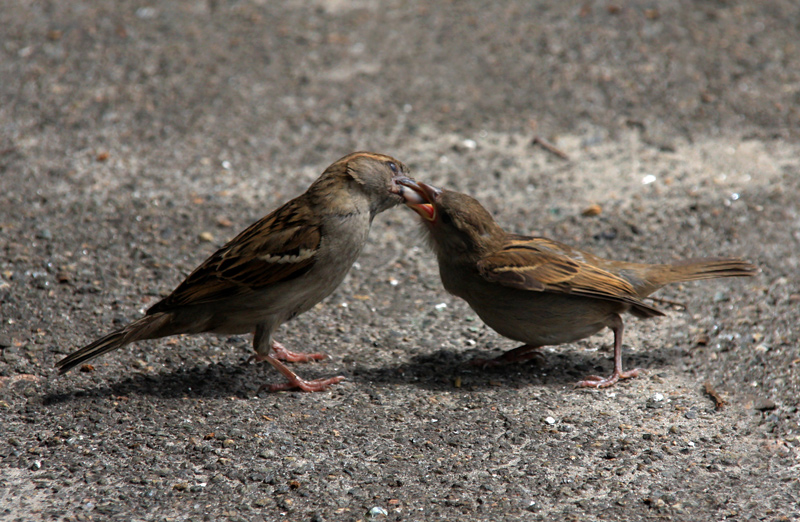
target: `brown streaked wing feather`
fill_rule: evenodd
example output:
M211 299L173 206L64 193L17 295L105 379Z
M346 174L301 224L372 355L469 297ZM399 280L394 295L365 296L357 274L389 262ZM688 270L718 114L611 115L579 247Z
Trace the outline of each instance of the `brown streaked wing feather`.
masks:
M226 299L301 276L313 266L321 238L320 224L304 205L297 205L296 200L288 203L249 227L215 253L196 269L168 296L149 309L148 314L167 311L175 307L207 303Z
M514 240L501 250L485 258L478 263L479 272L486 279L509 287L532 291L569 294L622 302L633 306L649 315L661 315L661 312L641 301L632 285L621 277L575 258L581 255L571 250L564 251L558 243L536 238L520 239Z
M478 265L481 273L487 279L517 288L535 291L545 291L551 286L565 283L574 278L579 269L579 264L567 258L555 256L548 253L526 249L506 248L481 260Z

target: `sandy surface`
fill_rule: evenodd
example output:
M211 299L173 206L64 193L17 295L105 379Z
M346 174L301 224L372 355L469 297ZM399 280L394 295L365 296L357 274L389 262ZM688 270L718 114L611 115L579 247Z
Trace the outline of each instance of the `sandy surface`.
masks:
M450 2L298 1L288 2L5 2L0 18L0 520L136 520L796 520L800 515L800 352L798 348L800 235L800 8L796 2ZM55 376L54 361L121 323L135 319L226 239L305 188L331 161L359 148L388 153L411 165L416 178L474 194L509 231L547 235L596 253L634 261L665 261L702 255L737 255L759 264L759 277L672 286L659 295L687 307L664 305L668 317L645 322L627 318L625 362L647 369L644 376L605 390L575 389L572 383L589 373L610 372L610 333L544 351L542 360L520 367L480 370L464 363L517 346L486 328L465 304L443 292L434 260L421 241L414 213L400 207L378 216L362 259L334 295L278 332L289 348L325 350L331 359L296 368L306 378L343 374L348 380L324 393L254 394L262 383L281 381L269 367L247 363L250 338L185 337L141 343L94 361L94 371ZM568 154L565 161L532 142L543 137ZM718 410L705 385L727 402ZM581 211L596 203L602 213L584 217Z

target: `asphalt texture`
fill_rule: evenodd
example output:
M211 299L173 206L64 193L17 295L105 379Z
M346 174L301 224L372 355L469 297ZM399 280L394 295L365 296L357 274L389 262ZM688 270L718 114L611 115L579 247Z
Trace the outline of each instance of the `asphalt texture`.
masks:
M0 14L0 520L397 520L687 520L784 521L800 519L800 327L800 4L794 1L534 2L220 1L132 2L9 0ZM376 217L369 243L354 269L333 295L280 330L277 336L289 349L326 352L330 359L293 367L306 379L343 374L347 380L323 393L255 393L262 384L282 381L268 365L249 363L250 337L187 336L137 343L59 378L54 361L115 327L136 318L238 231L304 190L331 162L356 149L387 153L407 163L417 179L473 194L512 232L546 235L597 254L632 261L668 261L707 255L742 256L760 267L758 277L674 285L657 294L668 316L645 321L626 318L625 363L646 369L642 376L603 390L575 389L577 379L611 370L609 331L569 346L549 347L527 365L482 369L467 362L516 347L483 325L466 304L445 293L413 212L398 207Z

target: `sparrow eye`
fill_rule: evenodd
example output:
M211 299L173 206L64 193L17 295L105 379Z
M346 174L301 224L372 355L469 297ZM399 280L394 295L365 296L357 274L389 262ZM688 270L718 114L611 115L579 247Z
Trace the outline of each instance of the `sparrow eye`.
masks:
M393 162L392 163L391 161L387 163L387 165L394 174L396 174L398 173L398 169L397 165Z
M449 225L453 222L449 214L442 212L440 215L440 219L443 224L445 225Z

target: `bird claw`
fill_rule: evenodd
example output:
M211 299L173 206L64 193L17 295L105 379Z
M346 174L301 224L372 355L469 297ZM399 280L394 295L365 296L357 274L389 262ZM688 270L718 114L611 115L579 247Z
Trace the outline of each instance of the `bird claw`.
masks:
M585 380L577 382L575 387L581 387L604 388L609 387L621 380L637 377L643 369L640 368L637 368L623 372L614 371L607 379L600 376L594 375L587 376Z
M266 360L268 356L264 355L261 355L257 353L254 353L249 356L245 363L246 364L248 364L254 361L257 362L262 362Z
M270 350L265 354L257 353L249 358L258 361L267 361L286 378L287 382L280 384L265 384L259 387L256 394L266 390L273 392L294 389L299 389L306 392L313 392L322 391L332 385L344 380L343 376L306 381L302 379L292 371L281 361L298 362L305 362L326 358L325 354L307 354L291 352L278 342L272 341Z
M272 347L273 349L273 357L279 360L290 362L307 362L317 360L321 360L327 358L327 355L322 353L304 353L288 351L282 344L275 342Z
M257 394L266 390L270 392L274 392L294 389L298 388L303 391L308 392L313 392L324 391L330 386L338 383L346 378L342 376L336 376L336 377L312 380L308 381L298 378L289 380L288 382L280 384L265 384L259 387Z
M307 362L325 359L327 355L323 353L309 353L293 352L288 350L281 344L277 342L273 342L272 346L272 354L263 355L258 353L253 354L248 358L247 363L254 361L259 362L265 361L270 357L277 360L289 362Z

